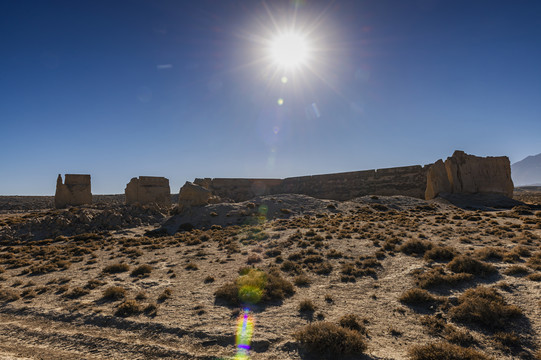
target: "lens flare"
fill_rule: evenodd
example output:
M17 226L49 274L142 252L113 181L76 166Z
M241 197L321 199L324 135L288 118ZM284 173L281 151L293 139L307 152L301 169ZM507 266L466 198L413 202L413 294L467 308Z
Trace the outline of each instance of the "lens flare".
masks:
M249 309L244 309L243 313L239 316L237 325L236 342L237 352L233 360L249 360L249 353L251 341L253 333L254 325L254 320L250 313Z

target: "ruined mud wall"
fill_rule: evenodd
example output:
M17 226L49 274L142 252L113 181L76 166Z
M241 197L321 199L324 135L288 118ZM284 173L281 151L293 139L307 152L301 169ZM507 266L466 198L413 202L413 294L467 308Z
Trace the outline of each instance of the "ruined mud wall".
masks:
M201 186L211 191L211 193L224 199L230 199L236 201L245 201L257 196L280 193L278 189L283 180L279 179L258 179L236 178L217 178L213 179L207 178L202 179L195 179L194 184Z
M126 204L137 204L142 205L146 204L171 205L171 201L169 181L166 177L162 177L141 176L138 178L132 178L125 188Z
M245 201L259 195L264 195L288 193L303 194L322 199L347 200L366 195L402 195L423 198L425 193L428 166L408 166L404 167L361 171L297 177L282 179L230 179L220 178L212 179L208 178L195 180L194 183L210 190L213 194L225 199L230 199L234 201Z
M511 177L511 171L510 162L507 156L493 157L479 157L467 154L462 151L456 150L450 158L449 156L445 161L439 160L432 166L428 172L427 186L425 196L426 199L431 199L437 196L441 193L466 194L486 193L503 195L512 198L514 186Z
M278 188L279 192L284 193L292 193L303 194L318 198L337 200L343 201L366 195L383 195L387 196L398 195L402 195L420 198L424 198L424 194L426 186L426 179L427 167L418 166L412 166L361 171L310 176L286 178Z
M55 196L55 208L64 208L68 206L77 206L92 203L91 184L91 179L90 175L74 174L65 174L65 180L63 184L62 177L59 173L57 180Z

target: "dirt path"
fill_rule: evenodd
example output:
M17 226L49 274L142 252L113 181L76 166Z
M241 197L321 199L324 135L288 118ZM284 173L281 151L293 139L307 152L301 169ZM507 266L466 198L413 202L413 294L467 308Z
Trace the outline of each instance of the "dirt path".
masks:
M128 331L117 328L75 324L31 315L18 315L0 310L0 359L91 359L147 359L151 358L170 359L198 359L205 360L215 359L217 356L196 355L204 350L201 346L191 345L199 342L188 336L159 335L142 326L140 330L129 329Z

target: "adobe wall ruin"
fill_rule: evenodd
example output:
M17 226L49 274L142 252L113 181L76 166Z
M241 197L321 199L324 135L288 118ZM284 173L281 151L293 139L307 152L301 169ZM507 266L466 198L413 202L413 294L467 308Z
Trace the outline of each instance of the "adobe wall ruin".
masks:
M289 193L302 194L318 198L342 201L366 195L379 195L386 196L401 195L425 199L431 199L442 193L468 194L485 193L497 194L512 197L513 193L513 185L510 174L510 163L508 157L479 157L466 154L462 151L457 151L444 162L440 160L433 164L340 173L275 179L221 178L212 178L197 179L192 183L187 183L190 187L190 192L180 190L179 205L186 206L192 203L201 204L202 199L192 200L188 194L208 192L207 197L213 196L237 202L248 200L256 196ZM196 191L198 186L201 191Z
M423 198L425 192L428 166L408 166L403 167L340 173L295 177L280 179L216 178L195 179L194 183L208 190L214 195L224 199L229 199L237 202L248 200L256 196L289 193L302 194L318 198L342 201L365 195L402 195ZM179 203L183 198L182 194L179 198Z
M141 205L150 204L155 204L167 206L171 206L171 199L169 181L166 177L162 177L140 176L139 178L132 178L126 186L125 190L126 204L137 204Z
M514 186L511 177L511 171L510 162L507 156L493 157L479 157L467 154L462 151L457 150L444 162L440 159L429 169L427 177L427 185L425 195L425 199L432 199L442 193L461 194L491 193L512 197Z
M59 174L57 180L55 196L55 208L64 208L68 206L78 206L92 203L91 182L91 176L84 174L65 174L65 180L63 184L61 173Z

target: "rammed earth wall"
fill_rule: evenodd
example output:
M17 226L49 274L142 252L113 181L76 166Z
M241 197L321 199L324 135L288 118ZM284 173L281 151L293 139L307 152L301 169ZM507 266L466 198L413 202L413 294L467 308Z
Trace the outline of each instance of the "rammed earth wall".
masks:
M318 198L343 201L366 195L405 195L424 199L427 179L427 172L430 165L422 166L412 166L341 173L274 179L216 178L195 179L194 183L208 189L215 195L237 201L245 201L259 195L267 195L285 193L303 194Z

